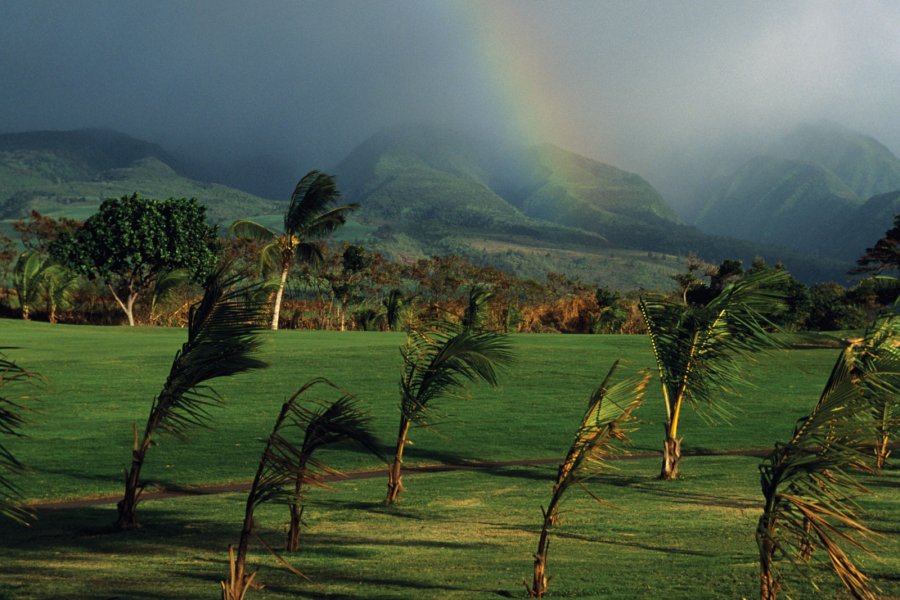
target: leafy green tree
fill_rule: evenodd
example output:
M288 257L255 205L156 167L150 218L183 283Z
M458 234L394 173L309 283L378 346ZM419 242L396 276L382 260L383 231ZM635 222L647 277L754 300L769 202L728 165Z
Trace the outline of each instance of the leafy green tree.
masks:
M214 269L216 264L216 229L206 223L205 209L193 199L171 199L163 201L141 198L136 195L103 201L98 212L73 233L63 233L50 247L51 253L58 261L72 269L91 278L99 278L105 282L131 325L135 324L134 309L136 300L152 287L157 277L163 272L181 268L188 268L197 282L203 281Z
M321 249L315 242L331 233L346 222L347 215L358 207L357 203L334 206L341 196L336 186L334 177L315 170L306 174L296 185L284 218L284 225L281 232L274 231L250 220L236 220L230 228L235 236L261 241L267 244L262 251L262 263L269 269L276 269L280 277L280 283L276 291L271 328L277 330L284 290L291 267L295 261L310 262L322 261Z
M188 340L176 354L166 381L152 404L143 435L139 437L137 425L134 426L134 442L130 469L126 472L124 497L118 504L117 529L130 529L138 526L136 510L143 485L140 474L146 455L158 434L166 433L185 440L189 428L204 425L208 418L208 408L221 403L221 397L207 384L210 380L266 367L266 363L251 356L259 345L258 328L265 311L268 290L260 286L243 286L240 276L228 275L228 265L222 265L206 280L204 297L191 308L188 321Z
M740 360L775 344L768 332L768 316L783 310L785 300L779 286L786 281L785 272L774 270L752 274L725 286L722 291L703 303L690 303L686 301L693 287L683 288L681 298L659 295L648 295L641 298L639 306L657 363L665 410L665 433L661 479L675 479L678 474L682 438L677 436L683 406L686 402L695 408L702 408L721 417L727 416L722 396L735 392L735 387L744 380Z
M867 248L865 253L857 262L858 266L851 273L900 271L900 214L894 216L894 226L879 239L873 247Z
M32 516L30 512L19 505L19 488L6 474L20 474L24 467L3 444L3 437L18 437L22 435L21 428L24 423L23 414L25 408L21 402L24 396L11 396L8 390L21 386L34 383L39 377L8 359L6 355L0 352L0 515L25 525Z
M544 520L537 550L534 555L534 569L532 586L528 590L530 597L543 597L549 582L546 572L549 548L549 532L552 525L558 524L559 507L568 489L574 486L585 488L583 484L606 468L605 460L620 451L615 445L627 442L626 431L623 426L633 419L633 413L640 404L650 378L649 374L635 376L613 384L612 379L618 365L618 360L611 368L603 382L592 394L578 430L563 462L559 467L551 498L546 510L542 509Z
M466 382L483 381L494 387L497 383L496 366L508 364L512 361L509 339L501 334L464 328L447 322L438 322L427 329L411 331L401 352L403 359L403 369L400 381L400 421L393 463L390 470L386 503L391 504L396 501L402 489L401 472L404 451L411 424L427 425L431 404L439 398L457 394L464 390Z
M818 545L822 548L833 570L855 599L874 600L867 577L857 566L840 545L866 549L862 541L872 532L860 521L854 497L865 490L853 473L871 468L871 421L868 417L874 406L895 402L900 390L897 384L897 326L883 324L871 330L865 338L853 341L840 354L817 402L809 415L798 420L790 440L784 444L778 443L760 465L762 495L765 502L756 533L760 559L760 600L775 600L786 584L779 563L784 560L800 568L807 567Z
M279 502L289 505L291 513L291 528L288 535L288 549L295 550L299 537L299 530L304 484L325 487L324 477L337 472L313 457L319 449L344 441L353 441L378 455L377 443L369 429L369 417L358 408L357 400L324 378L316 378L306 383L283 405L268 438L246 501L243 524L236 554L233 546L229 547L230 567L229 579L220 582L223 592L223 600L242 600L255 579L256 572L247 574L246 563L250 539L255 525L254 512L262 503ZM312 408L300 404L301 398L317 385L327 386L340 393L340 397L332 402L323 402ZM304 577L298 570L291 568L292 572Z

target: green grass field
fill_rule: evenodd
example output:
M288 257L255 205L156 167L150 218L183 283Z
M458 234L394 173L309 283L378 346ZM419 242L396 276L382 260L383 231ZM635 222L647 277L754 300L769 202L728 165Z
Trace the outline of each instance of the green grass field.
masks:
M328 453L328 463L349 471L384 468L385 476L340 482L331 490L311 490L300 551L285 556L314 580L306 583L286 571L257 543L251 559L265 588L251 592L251 598L523 598L541 521L556 469L551 464L407 475L399 506L383 506L387 468L350 447ZM757 553L753 535L761 505L756 458L744 456L686 456L681 481L657 482L658 459L624 460L591 484L591 492L612 504L600 507L584 493L574 493L563 507L565 523L551 533L549 597L601 598L749 598L757 594ZM0 343L10 357L47 378L29 415L28 436L8 445L32 470L19 480L30 501L110 496L121 492L122 469L128 464L133 422L141 426L186 333L178 329L76 327L1 320ZM138 512L145 527L133 532L113 533L114 502L41 511L30 529L0 521L0 598L216 598L218 581L227 574L226 547L237 540L245 495L230 493L145 501ZM323 375L359 396L372 414L376 433L388 445L396 437L401 334L284 331L266 335L263 354L272 367L218 383L227 403L213 410L212 429L196 431L189 444L163 437L148 455L143 479L168 487L250 480L279 405L307 379ZM563 458L589 394L617 357L631 370L653 365L646 339L638 336L515 335L516 364L506 371L499 388L473 387L470 399L445 401L435 431L413 430L406 465ZM809 411L826 379L837 350L788 350L764 357L748 369L753 386L732 402L735 415L730 425L711 426L691 412L682 423L685 452L715 452L767 447L789 436L794 420ZM887 597L900 597L900 471L893 469L868 482L873 493L862 500L882 561L863 556L862 563ZM662 442L662 405L655 386L642 406L632 448L639 452L656 451ZM263 537L277 547L286 523L286 508L266 507L257 517ZM821 564L814 563L821 591L795 581L794 597L845 597Z

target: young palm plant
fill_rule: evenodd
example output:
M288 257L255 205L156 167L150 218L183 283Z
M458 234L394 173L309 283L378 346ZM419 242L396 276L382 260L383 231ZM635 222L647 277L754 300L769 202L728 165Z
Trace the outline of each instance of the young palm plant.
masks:
M191 427L206 425L209 407L221 403L221 397L207 384L210 380L266 367L266 363L251 356L261 344L257 335L267 304L267 290L259 285L242 286L242 277L228 274L229 266L224 264L207 281L203 298L190 309L188 321L188 340L175 355L167 380L154 400L142 437L135 424L131 466L126 473L124 498L118 503L117 529L130 529L138 526L136 508L144 485L140 480L140 473L147 453L158 433L167 433L183 440Z
M841 543L867 551L863 542L872 534L859 519L854 496L865 490L855 477L854 471L871 469L871 409L878 402L895 401L900 389L897 385L897 373L880 371L886 366L896 367L896 331L887 334L884 327L878 327L861 340L856 340L841 352L821 395L811 413L798 421L791 438L786 444L778 444L760 465L762 493L766 502L755 533L760 555L760 600L775 600L784 586L784 578L779 568L779 558L799 567L805 566L817 545L822 547L835 573L855 599L874 599L868 579L841 547Z
M633 419L633 412L640 404L651 376L650 374L639 374L614 384L610 384L618 365L618 360L611 368L602 384L593 392L573 442L564 460L560 465L550 501L546 510L542 508L544 520L537 550L534 556L533 581L531 587L526 586L531 597L544 597L549 581L546 570L549 548L549 529L557 523L559 506L567 490L576 485L586 490L584 482L596 475L606 466L604 460L622 450L615 445L627 442L626 430L622 426ZM601 501L587 491L596 501Z
M49 266L49 262L36 251L26 251L20 255L14 267L13 280L17 298L23 320L30 320L31 309L40 297L41 285L45 271Z
M870 334L866 336L867 343L852 346L861 355L860 360L869 364L865 367L864 371L876 371L881 374L879 383L884 389L866 390L872 401L871 413L875 423L875 469L879 471L884 468L891 453L891 441L900 429L900 318L896 315L890 315L879 322Z
M424 330L414 330L408 335L406 344L401 350L403 366L400 382L400 421L393 464L390 469L386 503L391 504L396 501L402 489L401 474L403 455L411 425L427 426L432 402L441 397L456 395L464 391L466 382L484 381L493 386L497 384L496 366L508 364L513 360L508 337L501 334L464 328L448 322L439 322Z
M334 206L341 196L336 186L334 177L315 170L309 172L297 183L284 218L284 226L281 232L274 231L250 220L236 220L230 228L234 235L267 243L262 252L262 264L269 269L276 268L280 276L280 282L276 292L271 329L277 330L283 294L290 269L295 260L303 262L317 262L322 260L321 251L315 241L329 234L345 223L348 214L359 207L356 203Z
M359 409L354 398L324 378L316 378L305 384L283 405L267 441L245 505L245 514L236 555L233 546L229 547L230 574L228 580L221 582L224 600L242 600L257 573L247 573L246 566L250 538L254 533L254 513L256 508L267 501L283 502L291 508L291 529L288 536L288 545L293 544L295 550L298 539L304 484L325 487L324 476L339 473L316 459L312 455L319 449L344 441L353 441L379 456L378 445L368 428L369 417ZM341 394L337 400L320 404L313 409L300 405L301 397L317 384L327 386ZM304 436L301 443L296 442L300 435Z
M691 304L684 299L658 295L642 297L639 306L657 363L665 409L665 436L660 479L675 479L678 475L682 439L677 436L683 406L686 402L696 409L703 409L713 417L728 418L727 407L721 396L733 394L737 385L744 381L740 361L776 344L767 331L767 316L785 308L782 289L788 277L783 271L773 270L753 274L727 286L704 304Z
M488 304L495 294L488 284L476 283L469 290L467 298L467 303L461 319L461 323L464 328L471 329L483 329L488 317Z
M14 397L8 394L8 386L16 387L33 383L39 379L37 375L17 365L0 352L0 515L26 525L33 515L19 504L19 488L6 474L16 475L23 471L23 466L2 442L2 438L7 436L18 437L22 435L21 428L24 423L22 414L26 408L20 403L24 397L20 395Z

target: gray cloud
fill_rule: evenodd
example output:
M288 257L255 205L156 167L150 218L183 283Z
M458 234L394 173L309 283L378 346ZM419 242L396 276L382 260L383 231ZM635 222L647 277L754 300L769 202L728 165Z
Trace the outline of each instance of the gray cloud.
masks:
M491 134L510 130L509 100L498 93L499 63L490 72L479 59L485 36L500 35L501 23L486 23L476 31L471 20L489 2L271 0L252 3L235 0L181 2L0 0L0 82L0 131L107 126L161 143L179 154L222 166L271 163L273 174L333 165L358 143L381 128L402 122L436 120ZM836 2L605 1L530 2L491 0L493 18L515 17L523 32L504 41L510 49L541 56L534 86L552 86L556 96L565 98L566 118L580 139L547 140L667 182L680 164L669 157L716 146L726 139L747 144L801 120L827 118L876 136L896 151L900 148L900 119L895 108L900 88L900 4L893 1ZM274 194L292 183L279 180L263 191Z

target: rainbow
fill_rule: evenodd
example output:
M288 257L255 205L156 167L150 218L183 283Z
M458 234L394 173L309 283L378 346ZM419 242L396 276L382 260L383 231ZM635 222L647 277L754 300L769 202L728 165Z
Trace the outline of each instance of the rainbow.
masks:
M482 73L504 114L510 116L510 135L519 137L528 143L551 142L572 151L585 152L597 145L597 140L589 140L589 131L571 115L577 114L567 88L559 76L561 69L550 60L556 54L551 51L550 40L542 35L540 24L527 9L527 5L509 2L471 0L464 2L448 2L444 4L461 27L473 34L472 59Z

